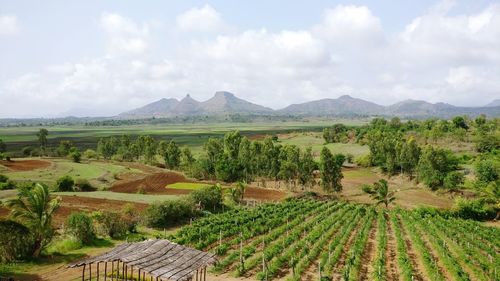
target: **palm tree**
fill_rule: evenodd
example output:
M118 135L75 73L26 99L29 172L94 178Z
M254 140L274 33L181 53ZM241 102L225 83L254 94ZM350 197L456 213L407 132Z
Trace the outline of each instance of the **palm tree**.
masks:
M377 201L377 205L382 204L383 202L386 207L396 199L394 196L394 192L389 192L388 182L384 179L379 180L379 181L374 183L373 186L364 186L362 187L363 191L371 195L373 199Z
M60 202L60 198L50 199L50 193L47 186L39 184L37 184L33 187L22 187L19 189L18 198L9 200L6 202L6 206L11 209L11 216L27 226L30 230L34 238L33 253L33 257L37 257L40 255L41 251L50 241L53 235L54 231L52 227L52 219L54 212L58 209Z

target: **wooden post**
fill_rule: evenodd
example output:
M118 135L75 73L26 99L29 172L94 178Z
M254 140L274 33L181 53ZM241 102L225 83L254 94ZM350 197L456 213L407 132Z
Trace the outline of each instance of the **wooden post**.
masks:
M122 262L122 279L123 279L125 275L124 276L125 272L125 264L126 263Z
M198 281L198 270L196 270L195 276L196 276L195 280Z
M321 261L319 261L318 270L319 277L319 281L321 281L322 276L321 275Z
M128 278L127 279L128 275L128 266L124 264L124 280L127 280Z
M204 271L203 275L204 273L204 279L203 277L204 281L206 281L206 267L205 265L204 269L203 273Z
M107 279L107 262L105 262L104 277L104 281L108 280Z
M141 279L141 270L139 267L138 274L138 281L142 280Z
M130 267L131 272L130 275L131 273L131 278L133 278L133 266Z
M83 265L82 276L82 281L86 280L85 279L85 272L86 264Z
M111 264L111 281L112 281L114 280L113 276L114 278L114 261L112 261Z
M97 281L99 281L99 272L100 274L99 269L100 262L97 262Z
M89 280L92 280L92 272L91 265L92 265L90 262L89 267Z

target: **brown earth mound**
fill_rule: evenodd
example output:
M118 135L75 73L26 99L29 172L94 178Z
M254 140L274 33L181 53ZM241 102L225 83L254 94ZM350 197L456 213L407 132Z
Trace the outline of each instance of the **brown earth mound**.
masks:
M113 184L110 190L115 192L132 193L136 193L140 190L141 192L157 194L172 194L172 192L176 192L178 191L167 190L165 187L169 184L180 182L190 182L185 176L179 173L171 172L163 172L159 173L155 173L147 176L140 175L140 178L135 179L131 180L119 180ZM183 190L181 194L186 194Z
M51 162L42 160L26 160L10 161L2 160L1 162L0 160L0 165L2 165L13 171L27 171L49 167L51 164Z
M286 198L287 194L285 192L277 190L271 189L260 188L252 187L247 187L245 191L245 198L256 199L254 200L270 201L281 200L285 198Z

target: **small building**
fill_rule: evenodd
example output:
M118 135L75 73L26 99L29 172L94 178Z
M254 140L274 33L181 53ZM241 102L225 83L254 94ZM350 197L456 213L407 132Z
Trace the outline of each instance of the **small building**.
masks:
M161 239L132 243L125 243L118 246L112 250L96 257L92 257L79 261L68 266L69 268L82 267L82 280L117 280L180 281L191 280L202 281L206 280L206 271L207 267L216 263L215 254L201 251L174 243L170 241Z

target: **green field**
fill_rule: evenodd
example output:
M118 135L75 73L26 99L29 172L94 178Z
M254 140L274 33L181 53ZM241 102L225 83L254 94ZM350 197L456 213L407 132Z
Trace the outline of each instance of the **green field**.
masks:
M296 145L302 148L311 147L313 152L316 157L319 157L319 154L325 143L321 133L307 132L309 133L301 133L291 134L279 139L282 144L291 144ZM364 146L359 144L351 143L343 144L345 143L332 143L325 145L334 153L351 154L355 157L358 157L362 155L367 154L369 150L368 146Z
M176 199L180 197L177 195L154 195L142 194L122 193L107 191L97 191L93 192L57 192L53 193L54 195L73 196L84 197L105 199L122 201L139 203L150 204L154 202L158 202L162 201Z
M245 135L250 136L255 135L283 133L298 131L320 131L325 127L330 126L335 123L342 123L348 125L358 125L365 124L367 120L337 119L313 119L301 121L284 121L235 123L234 122L179 124L137 125L109 126L86 126L82 125L62 126L0 127L0 137L7 145L8 151L19 152L24 146L38 146L36 134L41 127L46 128L49 132L48 139L49 147L56 147L61 140L71 140L79 147L83 149L90 148L95 149L98 139L102 137L113 136L117 136L126 134L133 135L151 135L159 139L172 139L180 145L186 145L190 147L195 154L198 153L208 137L219 137L228 132L234 130L239 130Z
M181 182L177 182L179 183L170 184L165 188L180 189L195 190L200 189L204 187L210 186L209 184L201 183L197 183Z
M39 169L28 171L13 171L5 170L1 172L10 178L10 179L21 182L26 181L34 181L51 185L55 184L57 179L63 176L68 175L76 179L85 179L91 182L92 185L97 188L103 188L108 187L110 183L114 181L114 176L119 173L128 172L141 173L140 170L128 168L111 162L95 161L76 163L66 159L47 159L47 161L51 161L52 165L47 168Z

